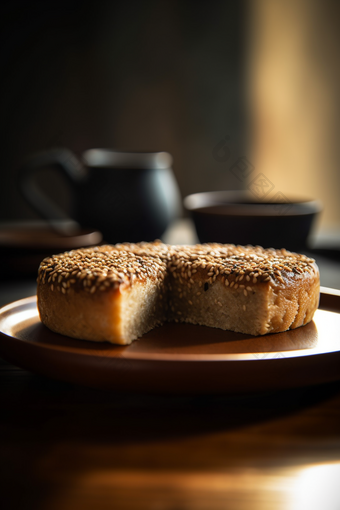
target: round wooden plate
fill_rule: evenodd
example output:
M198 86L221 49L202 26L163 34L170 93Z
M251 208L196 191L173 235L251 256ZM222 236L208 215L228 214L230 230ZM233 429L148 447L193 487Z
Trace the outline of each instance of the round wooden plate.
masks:
M57 379L110 390L161 393L246 393L324 383L340 379L340 292L322 288L319 307L313 321L306 326L286 332L258 337L189 324L168 323L153 330L128 346L116 346L106 343L93 343L74 339L51 332L39 320L35 296L9 304L0 310L0 355L15 365Z

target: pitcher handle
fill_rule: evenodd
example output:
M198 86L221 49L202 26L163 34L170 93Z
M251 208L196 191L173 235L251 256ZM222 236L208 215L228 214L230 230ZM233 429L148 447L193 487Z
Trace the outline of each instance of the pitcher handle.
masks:
M18 182L19 190L24 198L35 211L45 219L56 230L63 234L71 235L80 229L79 223L73 220L48 197L38 186L35 179L37 171L42 168L49 166L53 166L61 170L66 177L73 183L80 182L86 178L87 174L87 169L71 151L65 148L56 148L37 153L29 157L23 165L19 168L18 175Z

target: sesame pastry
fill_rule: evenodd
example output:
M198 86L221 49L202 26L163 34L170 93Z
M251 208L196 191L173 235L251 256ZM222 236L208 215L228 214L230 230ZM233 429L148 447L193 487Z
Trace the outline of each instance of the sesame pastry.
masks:
M185 322L253 335L261 335L294 329L311 321L319 301L319 271L313 259L286 250L265 249L261 247L212 244L188 246L171 246L157 241L152 243L128 243L75 250L43 259L38 274L38 305L41 321L54 332L76 338L93 341L105 341L117 344L128 344L165 321Z

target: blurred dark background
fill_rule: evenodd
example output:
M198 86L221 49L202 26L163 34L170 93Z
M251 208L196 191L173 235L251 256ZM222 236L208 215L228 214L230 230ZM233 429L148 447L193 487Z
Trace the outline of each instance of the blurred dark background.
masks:
M17 168L29 154L48 148L66 146L80 156L85 149L105 147L121 150L169 151L174 157L173 169L183 197L193 192L241 188L242 184L229 169L237 157L246 156L258 173L262 173L274 184L271 199L276 193L322 199L324 209L319 227L340 238L339 172L340 148L338 137L340 126L340 55L340 3L333 0L298 0L206 1L194 0L128 1L124 2L63 0L44 2L19 0L1 3L1 134L0 221L38 218L17 191ZM70 211L71 193L61 174L47 168L39 177L40 186L66 211ZM225 164L213 156L215 146L227 136L231 156Z
M196 191L239 188L241 184L227 168L212 157L213 148L226 135L230 136L230 146L236 156L245 154L247 142L247 116L245 84L245 61L246 1L222 1L128 1L124 2L63 0L44 2L21 0L1 3L1 20L2 44L1 121L0 221L37 218L36 214L22 199L17 188L17 168L28 154L52 147L67 147L79 155L87 148L106 147L124 150L167 150L174 156L174 171L183 196ZM67 212L70 208L70 191L62 175L50 168L40 174L40 184Z

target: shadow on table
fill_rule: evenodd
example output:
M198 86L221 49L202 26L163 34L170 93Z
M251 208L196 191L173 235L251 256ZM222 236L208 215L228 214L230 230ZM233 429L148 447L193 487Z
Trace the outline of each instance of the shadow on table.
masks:
M33 437L39 442L57 440L88 441L95 439L96 443L112 443L153 441L233 429L293 413L330 397L340 389L340 382L311 387L238 395L218 395L182 396L117 393L88 388L54 380L24 371L1 360L0 365L0 403L2 410L0 421L0 430L6 432L6 439L21 440Z
M0 474L2 497L7 509L22 508L50 508L49 503L57 493L81 479L89 471L108 472L136 470L212 470L239 463L252 464L258 458L266 462L274 458L282 448L282 435L287 430L281 423L276 431L278 419L302 414L340 391L340 382L316 387L238 396L160 396L111 393L52 380L16 368L4 362L0 362L0 403L1 407L0 432ZM261 425L275 431L272 437L264 432L254 432L253 426ZM296 445L293 440L288 446L288 456L296 456ZM307 429L297 434L303 444Z

